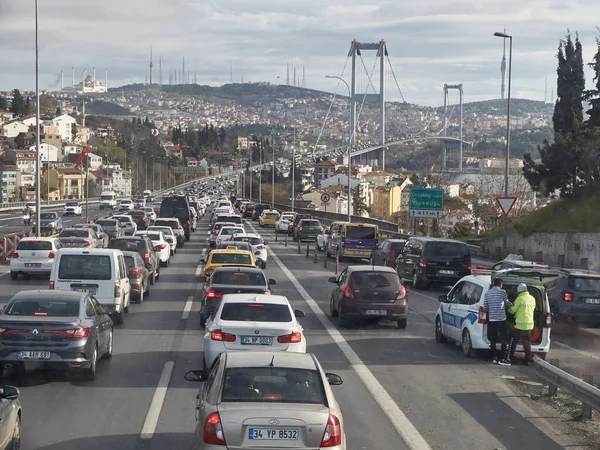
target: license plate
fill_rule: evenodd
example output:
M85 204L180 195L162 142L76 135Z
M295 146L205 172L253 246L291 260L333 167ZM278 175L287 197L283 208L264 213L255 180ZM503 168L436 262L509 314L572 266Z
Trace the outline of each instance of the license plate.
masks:
M29 268L36 267L40 267L43 265L40 263L27 263L23 265L26 267L31 267Z
M386 316L387 314L387 310L365 310L365 315L382 316Z
M92 295L96 295L97 293L97 289L91 288L72 288L72 291L86 293L88 293Z
M299 431L295 429L277 429L255 428L249 428L248 438L251 440L298 440Z
M249 336L242 336L241 339L241 344L248 345L272 345L273 338L271 337Z
M585 303L588 304L599 304L600 306L600 298L585 298Z
M455 273L454 271L450 270L438 270L438 273L442 275L454 275Z
M51 357L51 353L48 351L18 351L17 356L18 359L28 359L45 360L49 360Z

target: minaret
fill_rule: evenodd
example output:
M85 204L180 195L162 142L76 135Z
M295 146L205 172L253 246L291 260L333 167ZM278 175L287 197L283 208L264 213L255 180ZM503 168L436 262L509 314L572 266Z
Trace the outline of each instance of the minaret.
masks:
M286 85L290 86L290 76L289 63L287 63L287 70L286 81Z
M72 68L72 87L74 90L75 86L75 71L73 66Z
M92 76L93 84L95 87L96 79L96 74L95 65L93 68L93 74Z
M296 68L294 65L293 74L293 86L296 87Z
M159 85L163 86L162 85L163 83L162 72L162 55L159 55Z
M64 89L64 72L65 71L61 70L61 91L65 90Z
M301 86L302 88L306 88L305 71L305 67L303 64L302 71L302 82Z
M506 72L506 39L503 39L503 55L501 63L501 99L504 100L505 98L505 82L506 76L505 78Z
M108 72L106 67L105 69L105 87L107 93L108 91Z
M153 52L152 45L151 45L149 69L149 84L151 85L153 82Z

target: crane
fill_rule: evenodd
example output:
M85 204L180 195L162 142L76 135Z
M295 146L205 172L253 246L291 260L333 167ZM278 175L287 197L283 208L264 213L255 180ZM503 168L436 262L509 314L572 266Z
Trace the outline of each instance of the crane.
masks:
M79 167L83 161L83 160L86 156L88 154L92 152L92 149L89 147L84 147L81 152L74 167L75 168L79 168Z

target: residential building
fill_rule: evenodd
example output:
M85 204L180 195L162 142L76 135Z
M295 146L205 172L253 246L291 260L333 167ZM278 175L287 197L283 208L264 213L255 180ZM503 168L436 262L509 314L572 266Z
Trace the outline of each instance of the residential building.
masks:
M335 185L344 185L347 190L348 182L348 177L346 173L337 173L332 176L328 178L321 180L320 187L321 189L325 189ZM361 183L360 179L352 178L350 180L352 190L356 189Z
M367 172L362 175L362 179L370 182L377 186L384 186L389 183L393 175L393 174L383 171L373 171L371 172Z
M245 150L249 149L250 145L250 142L248 137L246 137L238 136L237 140L237 144L238 150Z
M319 189L321 181L330 177L333 176L337 168L337 162L324 160L313 165L314 169L315 184Z
M103 191L113 191L120 197L130 197L132 194L132 181L130 172L122 169L117 163L113 165L103 166L91 173L95 176L101 186Z
M18 201L18 187L20 184L20 171L15 165L5 165L0 163L0 202Z
M14 139L16 147L20 149L25 149L36 145L36 135L34 132L26 131L27 132L22 132L17 135Z
M302 191L304 192L314 187L314 167L311 165L304 165L296 168L301 172L301 177Z
M113 139L114 137L114 129L108 124L103 124L103 125L95 130L95 135L98 137L108 139Z
M388 221L391 220L393 215L401 210L402 194L403 189L399 186L387 187L389 186L377 186L373 191L373 203L371 209L371 216L375 218Z
M0 128L0 135L4 136L7 138L15 138L19 133L23 133L28 131L28 126L23 123L22 121L18 120L13 120L3 124Z
M85 175L83 171L75 168L58 168L52 167L50 170L50 190L58 190L58 195L60 199L80 199L84 197L85 179Z
M73 145L65 145L63 148L64 157L68 157L68 155L73 154L80 154L82 149L82 147L81 146Z
M176 157L180 159L183 159L183 155L181 146L178 145L175 145L167 147L167 151L170 156Z
M56 146L46 143L40 143L40 161L46 161L54 162L59 161L59 150ZM33 145L29 147L29 151L34 153L35 158L36 146L37 145Z
M185 163L187 167L197 167L198 165L197 159L194 157L186 157L184 160Z
M36 165L36 153L32 151L26 150L10 150L5 152L3 156L3 160L4 164L17 167L21 173L35 173Z
M60 135L61 139L70 143L73 142L73 127L77 125L76 119L66 114L62 115L52 119L52 125L58 127L58 134Z
M87 163L89 166L90 170L95 170L99 169L102 165L103 160L102 157L93 153L88 153L87 156L88 159L86 163L86 157L81 161L81 168L85 168ZM68 155L66 159L69 163L76 164L81 155L81 152L77 153Z
M459 197L460 195L460 184L458 183L446 182L445 183L441 183L440 187L444 190L445 194L449 197Z
M347 214L347 196L342 193L340 195L329 190L316 190L314 191L303 195L303 200L311 202L309 206L310 207L320 211L342 214ZM329 203L324 205L321 200L321 195L326 192L331 196Z

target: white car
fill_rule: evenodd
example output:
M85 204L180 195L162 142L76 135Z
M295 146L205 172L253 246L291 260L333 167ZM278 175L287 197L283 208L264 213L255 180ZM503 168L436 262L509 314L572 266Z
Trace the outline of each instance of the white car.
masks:
M63 246L56 237L24 237L19 242L16 249L12 254L10 260L10 275L12 280L16 280L20 274L26 275L35 274L40 274L49 275L53 264L56 253Z
M194 232L196 231L198 216L196 209L194 207L190 207L189 209L190 223L190 229L193 233Z
M301 353L306 353L306 342L302 327L296 318L305 317L304 311L294 310L286 297L278 295L271 295L247 293L245 294L225 294L214 314L207 320L204 336L204 369L210 368L213 362L222 352L237 351L251 351L262 350Z
M119 210L123 211L126 210L134 210L134 202L128 199L121 199L119 205Z
M276 220L275 227L276 232L287 232L289 227L293 221L294 217L293 215L282 215Z
M25 205L26 207L30 209L32 213L36 213L36 203L34 202L27 202Z
M137 224L134 222L132 217L128 215L115 215L110 218L113 219L118 220L120 224L124 231L125 235L134 235L137 231Z
M220 243L230 241L234 235L246 233L243 227L235 226L226 226L219 229L216 240L216 245L219 245Z
M267 243L259 234L251 233L240 233L233 236L232 241L236 242L237 241L248 242L252 246L254 255L262 269L266 268L267 258L268 258Z
M146 232L154 231L158 231L162 232L164 237L168 243L170 247L170 255L173 256L177 251L177 238L173 231L171 227L165 226L154 226L154 225L147 228Z
M157 215L153 207L147 206L140 208L140 210L146 212L149 217L151 222L153 222L157 219Z
M326 247L328 240L329 235L330 227L326 227L318 236L317 234L317 246L319 250L324 251Z
M177 240L178 247L180 248L184 246L185 238L185 231L180 222L178 218L159 218L155 221L155 225L163 227L166 226L171 228Z
M67 201L64 207L63 208L63 216L73 215L80 216L82 215L82 207L78 201Z
M170 263L171 249L170 245L162 231L154 230L145 230L136 232L136 235L147 236L151 240L155 250L159 257L160 263L163 267L168 267Z

